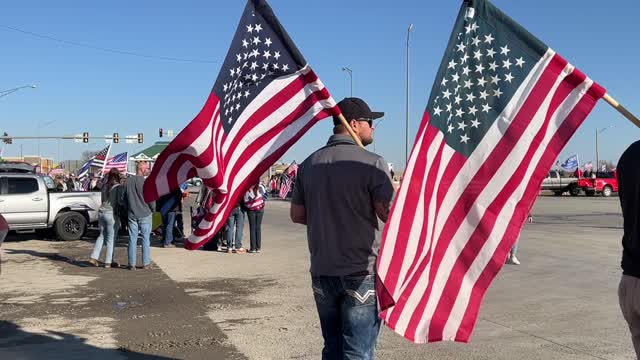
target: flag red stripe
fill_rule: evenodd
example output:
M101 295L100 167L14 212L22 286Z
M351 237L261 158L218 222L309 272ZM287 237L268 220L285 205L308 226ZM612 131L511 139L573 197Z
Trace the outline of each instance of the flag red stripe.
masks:
M520 228L510 225L489 263L476 282L470 296L470 300L455 338L467 341L471 334L477 320L480 304L489 286L501 268L507 253L512 247L520 232ZM595 82L588 92L580 101L557 131L550 143L550 148L554 151L545 151L538 164L538 168L550 168L557 155L570 139L600 98L605 95L605 90ZM532 204L527 204L526 200L534 199L539 189L544 174L540 174L530 179L524 194L516 208L529 209ZM526 217L527 211L520 211L513 214L511 223L522 224ZM579 73L578 69L573 71Z
M424 295L418 304L409 322L406 332L413 338L419 322L422 317L433 287L433 281L446 251L456 231L469 212L478 197L496 171L504 161L526 129L533 116L543 102L545 96L556 82L557 76L566 66L566 61L555 55L517 114L506 132L498 142L488 158L480 167L448 216L434 249L430 267L436 271L430 271L428 285ZM406 289L409 294L413 292L415 284Z
M525 155L500 192L486 210L481 220L469 238L453 267L442 292L448 296L439 300L429 326L429 341L438 341L442 340L443 331L455 303L449 297L457 297L464 278L473 262L480 252L485 243L489 240L497 219L505 205L525 178L525 174L538 149L545 137L551 117L562 103L576 87L575 83L581 84L586 78L583 74L574 72L564 79L554 94L542 125L533 139ZM544 178L542 174L536 172L531 176L540 181ZM503 260L497 270L504 264ZM525 213L521 219L524 221Z

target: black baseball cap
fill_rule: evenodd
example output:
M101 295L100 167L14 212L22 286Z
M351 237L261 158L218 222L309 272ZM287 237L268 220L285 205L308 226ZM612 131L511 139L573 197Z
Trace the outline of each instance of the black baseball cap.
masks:
M383 117L385 112L373 112L364 100L358 98L352 97L342 99L337 105L341 111L347 121L349 121L352 119L371 119L371 120ZM333 116L334 125L337 125L341 123L338 117Z

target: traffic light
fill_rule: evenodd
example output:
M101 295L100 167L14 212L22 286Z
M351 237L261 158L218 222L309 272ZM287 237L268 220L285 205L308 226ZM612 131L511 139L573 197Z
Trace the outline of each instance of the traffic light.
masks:
M143 143L144 141L144 137L143 133L138 133L138 143Z
M83 132L83 137L82 142L85 143L89 143L89 132Z
M113 143L119 143L119 134L117 133L113 133L113 138L112 136Z
M162 138L163 136L163 130L161 127L159 130L159 137Z
M12 144L12 139L7 136L9 136L7 132L4 132L3 136L4 136L3 142L6 144Z

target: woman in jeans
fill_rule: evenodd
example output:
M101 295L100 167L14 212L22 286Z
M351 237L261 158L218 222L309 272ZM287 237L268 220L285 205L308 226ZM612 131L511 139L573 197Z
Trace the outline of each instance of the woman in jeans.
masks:
M264 212L265 201L263 196L265 192L259 183L253 185L249 191L247 191L244 197L244 204L247 210L247 216L249 220L250 230L250 244L251 244L249 253L260 253L261 249L261 224Z
M100 266L98 261L103 245L106 240L105 268L115 267L119 267L119 263L113 262L113 257L114 239L117 235L120 226L119 213L118 208L122 198L124 189L120 183L120 173L116 168L110 170L106 183L102 189L102 203L99 212L98 220L100 227L100 234L96 241L89 263L95 266Z

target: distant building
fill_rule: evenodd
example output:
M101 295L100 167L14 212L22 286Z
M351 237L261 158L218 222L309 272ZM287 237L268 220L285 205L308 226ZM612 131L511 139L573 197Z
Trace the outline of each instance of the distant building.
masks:
M3 157L3 160L10 162L24 162L32 165L37 167L36 171L42 173L47 173L54 168L54 162L52 158L44 157L33 155L26 155L28 156Z
M136 172L135 171L136 163L140 161L146 161L150 163L151 169L159 154L171 143L168 141L158 141L151 146L141 151L130 156L129 159L128 171L132 173Z

